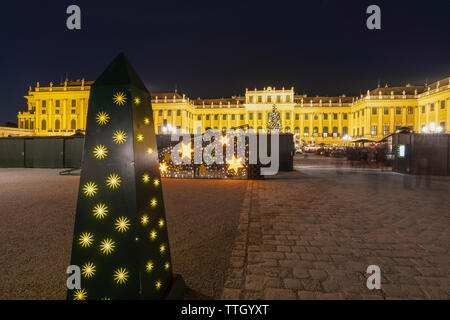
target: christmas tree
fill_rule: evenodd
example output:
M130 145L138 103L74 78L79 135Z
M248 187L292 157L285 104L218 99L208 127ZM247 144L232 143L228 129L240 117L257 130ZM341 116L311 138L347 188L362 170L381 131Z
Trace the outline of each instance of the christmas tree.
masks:
M269 133L272 132L279 132L281 129L281 121L280 114L277 110L276 106L274 104L272 110L268 115L268 123L267 128Z
M117 299L149 299L176 298L173 292L184 293L184 284L181 277L173 277L160 175L158 168L158 154L154 129L150 95L145 86L124 55L120 54L94 83L90 93L83 158L72 248L71 265L78 265L81 270L81 288L68 291L68 299L82 300Z

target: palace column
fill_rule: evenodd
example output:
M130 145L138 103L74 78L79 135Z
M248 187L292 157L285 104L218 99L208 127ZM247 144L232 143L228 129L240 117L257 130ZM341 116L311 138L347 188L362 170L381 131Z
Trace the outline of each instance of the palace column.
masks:
M435 107L435 121L436 127L438 127L440 122L439 119L439 100Z
M313 137L313 113L309 114L308 113L310 125L309 130L309 136L312 137Z
M253 124L254 132L257 132L257 126L258 128L257 121L257 116L258 118L257 112L254 112L253 115L253 120L254 126Z
M407 126L407 112L406 114L407 107L402 107L402 126Z
M383 107L379 107L377 111L378 113L378 121L377 136L379 132L380 134L378 135L382 136L384 135L383 124L383 120L382 122L383 116Z
M52 107L53 107L53 99L48 99L48 106L47 111L48 117L47 130L53 130L54 128L54 111Z
M342 137L343 135L343 130L342 126L343 128L342 121L342 112L339 112L338 115L338 132Z
M394 133L395 127L395 109L394 107L390 107L390 125L389 123L390 129L390 133Z
M295 134L295 126L294 122L295 116L295 111L293 108L291 113L290 111L291 116L290 117L290 121L291 133Z
M417 108L417 112L415 116L416 119L417 131L419 134L421 131L421 109L419 105Z
M319 133L318 131L319 137L321 137L323 136L323 113L319 113L318 115L319 119Z
M304 136L304 114L300 113L300 137L303 138Z
M446 101L447 119L446 118L445 128L447 133L450 133L450 106L448 101Z
M39 104L39 100L36 100L36 109L35 113L36 117L35 116L36 122L35 127L37 132L40 132L41 128L41 109Z
M430 116L430 110L429 105L427 105L425 106L426 120L426 126L429 126Z
M85 130L85 123L84 125L85 119L84 115L85 111L85 100L86 99L82 98L80 104L80 118L79 127L81 130Z
M332 123L333 113L329 113L328 116L328 136L333 136L333 127Z
M265 132L267 128L267 113L265 109L263 112L263 123L262 127Z

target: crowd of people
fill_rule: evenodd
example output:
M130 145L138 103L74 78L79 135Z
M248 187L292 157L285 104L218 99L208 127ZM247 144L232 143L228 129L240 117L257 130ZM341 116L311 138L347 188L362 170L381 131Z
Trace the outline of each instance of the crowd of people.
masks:
M367 165L376 165L377 167L384 166L390 166L390 161L388 155L388 151L386 147L382 146L372 146L368 147L347 147L345 150L347 156L347 160L349 160L352 165L356 162Z

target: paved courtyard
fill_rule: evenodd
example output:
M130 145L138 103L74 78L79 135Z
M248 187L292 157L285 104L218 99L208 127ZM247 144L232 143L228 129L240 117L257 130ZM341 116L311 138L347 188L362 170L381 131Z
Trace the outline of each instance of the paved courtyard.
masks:
M296 173L283 173L275 178L250 183L241 213L238 236L235 241L228 276L223 293L222 299L449 299L450 295L450 178L424 179L371 169L357 168L351 169L338 160L320 158L313 156L306 159L297 156L295 162ZM381 290L369 290L366 286L366 270L369 265L378 265L381 269Z

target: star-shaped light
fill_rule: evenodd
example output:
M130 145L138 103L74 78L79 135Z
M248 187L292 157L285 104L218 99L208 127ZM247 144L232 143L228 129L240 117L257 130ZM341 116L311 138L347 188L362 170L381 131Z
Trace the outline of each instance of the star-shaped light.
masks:
M180 148L181 157L182 159L186 158L191 159L193 150L190 143L184 144L185 143L181 143L181 150Z
M149 125L150 123L150 119L148 118L144 118L144 123L145 125Z
M157 234L156 230L152 230L150 233L150 238L151 240L155 240L157 238Z
M165 253L166 249L166 248L165 244L161 244L163 245L160 245L160 252L161 254Z
M107 185L110 189L115 189L119 187L121 183L121 177L114 173L109 175L106 181Z
M114 94L113 98L113 102L117 105L121 106L125 104L127 99L125 94L122 92L118 92Z
M154 266L153 262L151 261L147 262L147 263L145 267L147 272L151 272L153 270Z
M148 183L150 180L150 176L148 174L144 174L142 177L143 184L144 183Z
M164 219L161 218L160 220L159 218L158 225L160 228L164 227Z
M154 182L153 183L155 187L157 187L161 184L160 183L159 179L154 179Z
M152 148L148 148L147 150L147 154L151 155L153 153L153 149Z
M100 219L104 218L107 215L108 211L108 207L104 204L100 203L96 205L93 210L93 213L96 218Z
M74 300L86 300L87 296L87 292L83 289L79 289L75 291L73 296L74 298Z
M205 174L207 172L207 168L206 166L202 164L199 168L199 173L201 174Z
M82 272L83 276L87 278L91 278L95 274L96 270L96 268L94 264L90 262L86 262L82 267Z
M159 168L161 173L166 173L168 170L168 166L163 162L162 164L161 162Z
M102 145L99 145L95 147L93 152L95 157L96 158L100 160L106 158L108 154L108 151L106 147Z
M222 145L227 145L229 143L229 139L225 136L222 136L221 141Z
M82 234L81 234L79 238L79 242L82 247L88 247L92 244L93 240L93 235L91 233L87 232L86 232Z
M87 182L83 187L83 191L86 196L91 197L95 195L98 189L97 185L93 182Z
M97 124L101 125L101 126L106 124L108 123L110 118L108 113L102 111L98 113L97 112L96 119Z
M150 202L151 207L153 207L153 208L157 206L157 201L154 197Z
M143 215L141 218L141 224L145 226L146 225L148 224L149 220L148 216L147 215Z
M133 100L133 102L137 105L139 105L141 103L141 99L139 97L135 97Z
M117 144L121 144L127 141L127 133L122 130L116 130L113 134L113 141Z
M120 268L116 270L114 274L114 280L119 284L123 284L127 281L129 276L127 271L126 268Z
M138 134L137 136L137 140L138 142L142 142L144 140L144 136L142 134Z
M228 169L229 171L234 170L236 174L237 172L238 174L239 169L241 169L245 166L242 163L242 158L236 158L236 157L234 154L233 157L231 160L227 160L228 165L229 163Z
M103 240L100 245L100 251L104 254L109 254L113 251L114 251L115 246L115 242L111 239L107 238Z
M170 267L170 263L168 262L166 262L164 266L165 270L168 270Z
M160 289L162 285L161 281L158 280L155 285L156 289L159 290Z
M129 219L125 217L121 217L116 220L115 225L116 230L120 232L124 232L128 230L130 225L130 221Z

